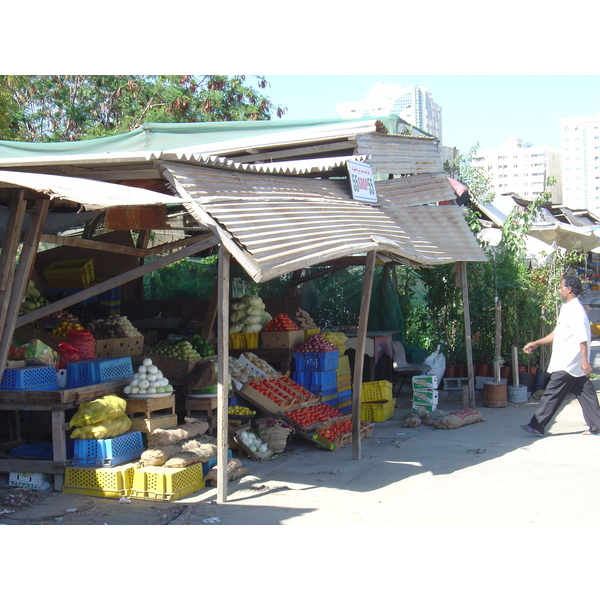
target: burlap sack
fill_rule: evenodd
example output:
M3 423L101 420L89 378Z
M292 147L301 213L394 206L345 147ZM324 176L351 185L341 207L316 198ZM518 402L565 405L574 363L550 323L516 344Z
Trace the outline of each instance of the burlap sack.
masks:
M468 408L464 408L464 409L450 413L446 416L436 420L433 425L434 428L439 429L456 429L471 424L484 421L482 414L474 409Z

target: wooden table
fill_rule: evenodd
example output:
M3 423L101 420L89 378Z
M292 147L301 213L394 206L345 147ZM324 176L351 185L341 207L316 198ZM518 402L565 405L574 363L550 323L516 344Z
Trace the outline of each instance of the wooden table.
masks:
M383 355L387 356L393 360L393 352L391 343L393 334L400 332L396 330L394 331L369 331L366 333L365 348L365 355L369 357L369 377L368 381L374 381L375 375L375 366ZM357 332L343 332L348 338L345 343L347 349L351 349L356 350L357 344Z
M51 412L51 431L53 451L53 460L22 459L9 457L5 454L0 459L0 472L28 472L54 474L54 486L57 491L62 491L65 469L71 464L67 458L66 437L65 433L68 428L65 417L65 412L70 409L75 409L82 403L93 400L112 393L120 394L130 379L118 381L77 388L65 388L53 391L43 391L37 392L4 390L0 391L0 411L14 411L16 424L12 431L15 438L20 437L19 428L19 411L42 411Z

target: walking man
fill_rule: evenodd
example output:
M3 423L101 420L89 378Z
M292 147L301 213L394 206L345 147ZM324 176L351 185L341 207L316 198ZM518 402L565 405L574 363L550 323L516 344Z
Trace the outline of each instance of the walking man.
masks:
M550 380L543 394L538 408L527 425L520 426L532 435L540 436L544 435L545 429L569 393L573 393L580 403L588 430L582 433L589 435L600 435L600 407L595 390L588 376L593 371L589 361L591 337L590 324L587 314L579 299L583 287L578 277L574 275L565 275L561 279L558 291L563 304L560 310L557 324L553 332L542 338L528 343L523 347L524 352L530 354L541 345L552 344L551 358L547 369L551 374Z

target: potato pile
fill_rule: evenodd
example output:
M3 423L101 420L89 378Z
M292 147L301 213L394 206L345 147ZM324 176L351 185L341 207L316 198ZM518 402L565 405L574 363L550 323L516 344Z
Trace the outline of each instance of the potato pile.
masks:
M308 312L304 310L299 309L294 317L294 321L303 329L306 330L318 328L316 324Z

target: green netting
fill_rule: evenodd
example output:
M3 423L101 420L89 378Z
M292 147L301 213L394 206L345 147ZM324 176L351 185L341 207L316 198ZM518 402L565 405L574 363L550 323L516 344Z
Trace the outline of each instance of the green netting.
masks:
M341 326L358 326L364 276L364 266L351 266L321 275L298 286L297 291L301 307L309 313L320 328L329 329ZM215 257L186 259L155 271L144 277L144 296L145 300L198 299L210 299L216 284L218 268ZM394 331L393 338L399 340L405 345L408 361L421 362L430 353L413 345L406 338L403 304L412 301L399 292L396 267L379 266L375 269L367 327L369 331ZM230 288L233 299L247 293L254 294L267 298L287 296L291 274L260 284L253 282L241 268L232 267ZM303 271L304 278L328 269L324 267L314 267Z

